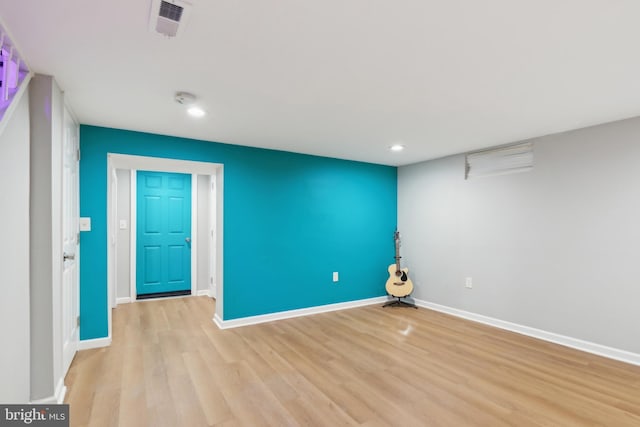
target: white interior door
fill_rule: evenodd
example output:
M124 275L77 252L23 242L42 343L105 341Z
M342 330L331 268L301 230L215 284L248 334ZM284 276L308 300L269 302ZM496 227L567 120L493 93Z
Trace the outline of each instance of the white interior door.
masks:
M64 116L63 147L63 186L62 190L63 204L63 250L64 258L62 278L62 318L63 356L63 372L67 371L76 352L79 335L78 319L79 313L79 289L78 285L79 277L79 223L79 178L78 174L79 152L79 126L65 107Z

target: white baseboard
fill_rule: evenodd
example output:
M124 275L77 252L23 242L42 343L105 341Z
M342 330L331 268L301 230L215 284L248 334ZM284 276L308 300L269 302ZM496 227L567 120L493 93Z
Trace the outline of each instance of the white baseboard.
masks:
M562 335L530 327L509 322L494 318L425 301L416 299L415 304L421 307L430 309L480 323L550 342L627 363L640 366L640 354L630 352Z
M111 345L112 340L109 336L105 338L102 338L86 340L79 340L77 348L78 351L98 348L107 347Z
M389 300L387 296L351 301L299 309L279 312L230 320L223 320L216 314L212 321L221 329L227 329L269 322L279 320L310 315L370 305L383 303Z
M64 378L61 378L58 383L56 390L56 394L55 395L57 404L62 404L64 401L65 395L66 397L67 388L64 383Z
M228 326L226 327L224 326L224 322L219 316L217 313L215 313L213 319L212 319L213 321L219 329L224 329L229 328Z
M205 296L212 297L209 289L205 290L198 290L196 293L197 296Z
M122 297L116 299L116 305L123 304L131 303L131 298L129 297Z
M30 403L35 405L58 404L62 404L66 395L67 388L64 384L64 378L60 378L56 387L55 394L46 398L31 401Z

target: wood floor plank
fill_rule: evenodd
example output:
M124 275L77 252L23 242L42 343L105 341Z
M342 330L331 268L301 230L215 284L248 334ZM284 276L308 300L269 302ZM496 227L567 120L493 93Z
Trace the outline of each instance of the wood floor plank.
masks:
M630 365L425 309L384 308L371 306L220 331L212 321L216 301L206 297L188 297L120 305L113 313L113 338L111 347L77 353L66 379L72 426L227 426L365 426L369 427L408 426L640 426L640 367Z
M119 426L135 427L142 425L148 425L147 414L146 410L140 412L140 408L146 408L146 399L144 383L144 374L143 355L133 346L129 346L125 352L124 357L127 362L123 364L122 385L120 392L119 415Z
M146 410L149 422L148 426L166 426L177 425L178 416L177 411L177 407L172 402L166 368L166 362L159 343L152 344L144 343L141 349L144 360L144 377L145 395L147 400L146 404L146 408L139 408L139 410Z

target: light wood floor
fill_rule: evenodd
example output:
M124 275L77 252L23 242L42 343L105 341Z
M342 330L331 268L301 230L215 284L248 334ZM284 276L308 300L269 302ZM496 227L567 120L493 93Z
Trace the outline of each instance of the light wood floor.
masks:
M114 312L113 344L108 348L78 352L66 379L72 426L331 426L591 426L640 426L640 367L632 366L423 309L366 307L221 331L211 322L215 302L204 296L121 305Z

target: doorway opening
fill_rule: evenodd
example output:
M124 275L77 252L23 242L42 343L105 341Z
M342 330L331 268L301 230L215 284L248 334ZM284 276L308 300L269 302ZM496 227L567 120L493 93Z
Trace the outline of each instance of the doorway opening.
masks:
M200 236L192 232L198 229L197 223L192 227L193 220L197 221L197 215L192 215L192 211L200 202L197 197L192 200L192 181L197 182L197 178L189 174L137 170L136 175L136 217L130 220L131 225L135 219L136 234L135 295L136 299L145 299L162 297L191 295L193 282L191 269L192 247L192 236L197 244ZM126 228L126 220L118 216L119 229L116 233ZM120 252L121 239L116 238L116 254ZM120 277L116 277L116 305ZM116 273L121 268L116 255ZM120 199L116 210L120 210ZM134 191L132 185L129 190Z
M114 309L119 303L132 302L139 300L136 288L136 274L138 266L136 251L138 243L136 238L137 230L137 171L153 171L167 173L187 174L191 176L191 226L189 241L191 248L191 295L207 295L216 299L216 315L222 318L223 314L223 170L223 164L117 154L108 153L107 230L108 235L107 244L107 272L109 307ZM110 308L108 314L109 338L112 332L112 312Z

